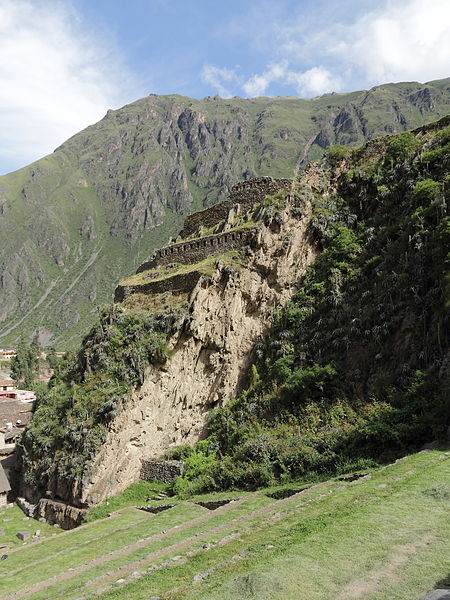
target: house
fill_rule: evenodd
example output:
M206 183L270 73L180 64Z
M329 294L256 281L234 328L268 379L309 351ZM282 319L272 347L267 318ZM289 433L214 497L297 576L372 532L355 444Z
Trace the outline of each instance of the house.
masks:
M6 392L15 390L15 382L12 378L8 377L0 376L0 391L2 391Z
M7 497L8 493L11 489L8 479L3 468L2 464L0 464L0 507L5 506L8 502Z
M3 361L10 360L17 355L17 350L15 349L0 349L0 361Z

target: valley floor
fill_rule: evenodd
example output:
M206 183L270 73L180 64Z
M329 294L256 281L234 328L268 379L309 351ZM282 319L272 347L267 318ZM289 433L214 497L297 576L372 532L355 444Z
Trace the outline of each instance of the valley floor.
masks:
M23 599L36 600L61 599L65 600L112 599L142 600L239 600L243 599L274 600L419 600L429 589L450 586L450 451L443 449L417 453L354 480L332 480L318 484L280 500L269 496L270 490L219 495L235 500L215 510L209 510L195 503L202 499L197 497L188 502L177 502L173 508L155 515L132 507L125 507L106 518L94 521L77 529L12 549L0 564L0 597L4 600ZM4 510L3 517L17 508Z

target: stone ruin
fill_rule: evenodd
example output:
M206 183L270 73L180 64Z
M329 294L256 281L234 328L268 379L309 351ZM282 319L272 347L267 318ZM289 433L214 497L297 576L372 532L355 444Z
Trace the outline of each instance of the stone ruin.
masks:
M275 179L271 177L261 177L239 183L233 187L229 196L226 200L187 217L180 235L184 241L176 244L172 244L156 251L151 259L140 266L136 272L139 273L163 265L172 263L193 264L215 254L221 254L227 251L247 245L255 235L256 231L243 229L206 236L191 240L187 238L199 233L201 227L210 228L227 219L230 212L235 206L239 204L243 213L254 205L264 200L266 196L275 194L282 190L289 192L293 182L288 179Z
M238 207L241 214L247 212L256 204L263 201L265 197L283 191L288 195L292 186L292 181L288 179L275 179L271 177L261 177L239 183L233 187L229 196L226 200L187 217L180 235L184 241L169 245L156 251L150 260L145 262L136 270L138 274L161 266L173 264L195 264L209 257L223 254L229 251L252 245L257 236L258 228L245 226L210 235L201 236L201 228L211 228L222 222L226 222ZM186 273L178 273L158 279L157 273L136 285L125 286L118 285L115 292L115 302L120 302L134 293L155 294L170 292L174 294L191 293L202 275L201 270L192 270Z
M156 461L152 460L142 460L141 464L140 479L150 482L156 482L158 481L166 483L170 483L178 477L182 477L184 473L184 462L177 460Z
M292 181L289 179L275 179L271 177L261 177L238 183L238 184L232 187L231 191L227 199L217 204L188 216L180 233L181 238L186 239L198 232L201 227L212 227L227 218L229 212L235 205L240 204L243 210L247 210L257 203L263 201L266 196L275 194L282 190L289 192L292 186Z
M241 229L203 237L198 239L171 245L156 251L151 260L141 265L137 271L137 273L156 268L156 267L172 263L193 264L205 259L212 255L218 254L222 254L230 250L238 248L248 244L254 237L257 229L253 228L251 229Z

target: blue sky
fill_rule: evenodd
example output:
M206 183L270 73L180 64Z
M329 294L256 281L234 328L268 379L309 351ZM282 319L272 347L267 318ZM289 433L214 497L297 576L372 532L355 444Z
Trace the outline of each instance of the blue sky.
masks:
M236 95L247 97L287 95L310 97L328 92L365 89L384 82L412 80L425 81L450 76L450 3L446 0L297 0L253 0L218 2L202 0L129 0L125 3L113 0L0 0L0 174L18 168L50 152L71 135L101 118L108 108L117 108L150 93L176 93L200 98L216 94L226 97Z

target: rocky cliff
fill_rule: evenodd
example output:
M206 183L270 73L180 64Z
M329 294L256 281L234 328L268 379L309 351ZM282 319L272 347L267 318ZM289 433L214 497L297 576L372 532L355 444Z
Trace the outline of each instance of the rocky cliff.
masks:
M257 176L291 177L333 143L356 145L374 136L401 131L433 120L449 112L450 84L448 79L425 84L409 83L388 85L349 94L331 94L313 99L285 98L230 99L210 98L198 100L176 96L149 96L119 110L108 112L104 119L70 139L50 155L21 170L0 178L0 340L2 345L14 344L21 333L39 331L42 343L53 343L62 347L73 346L96 319L96 306L109 300L112 287L122 277L131 272L157 248L178 232L186 215L224 199L235 183Z
M287 302L298 279L316 255L315 246L308 237L309 207L305 204L301 216L292 216L292 206L287 206L277 212L276 217L260 227L252 245L245 247L245 255L240 266L229 268L219 259L213 273L208 278L200 277L189 299L188 314L180 330L168 341L173 355L163 367L149 367L142 386L135 390L125 412L119 415L112 424L102 447L90 469L88 481L83 485L81 503L94 504L124 488L138 478L142 459L159 456L169 446L195 442L206 435L205 427L209 411L224 404L239 392L248 373L249 362L255 342L268 330L274 313Z
M109 321L102 324L100 339L86 338L77 366L69 367L67 387L56 387L37 409L32 427L24 435L22 461L25 477L22 493L35 503L42 494L49 498L82 507L94 504L120 491L139 478L142 460L156 457L173 445L195 442L204 436L208 415L211 409L223 405L243 388L255 342L269 329L274 314L291 298L293 289L307 266L316 256L317 248L309 233L311 199L320 183L312 169L306 172L300 185L282 180L283 185L275 195L264 196L256 190L253 205L250 201L253 188L249 186L246 207L236 204L229 209L227 217L216 221L215 228L229 227L231 232L252 230L252 238L238 237L239 244L232 249L212 246L206 257L194 256L184 263L158 264L137 274L119 285L121 301L114 310L128 314L151 313L164 307L183 304L174 320L164 345L165 359L143 363L142 375L105 417L105 407L111 408L111 396L117 396L115 389L108 386L107 396L90 403L88 396L82 401L81 414L97 413L89 433L101 424L98 442L90 446L78 437L79 451L74 448L73 426L66 428L50 461L44 449L49 424L58 437L58 419L70 424L74 421L72 382L78 381L76 395L79 403L84 393L104 386L104 376L96 377L96 354L101 347L106 352L104 360L111 361L111 346L118 333L108 334ZM183 274L195 276L194 283L185 283L174 295L171 282ZM147 288L158 279L166 285L162 291ZM48 413L49 401L56 410L54 416ZM267 189L272 189L274 180L267 178ZM197 242L203 240L199 227ZM128 333L133 326L128 322Z
M269 178L246 183L249 195L223 212L220 205L202 213L206 217L187 238L168 245L117 287L117 303L105 313L84 340L77 357L55 376L47 393L43 395L20 444L24 494L36 503L40 496L84 508L122 490L139 476L142 461L154 458L171 446L195 442L205 436L211 408L218 408L209 426L216 462L197 485L203 488L258 485L289 474L292 478L317 469L332 473L356 457L362 460L410 448L447 428L448 400L443 379L448 380L448 321L446 316L450 134L449 117L418 130L374 141L355 151L339 148L329 151L324 161L310 166L293 183Z

